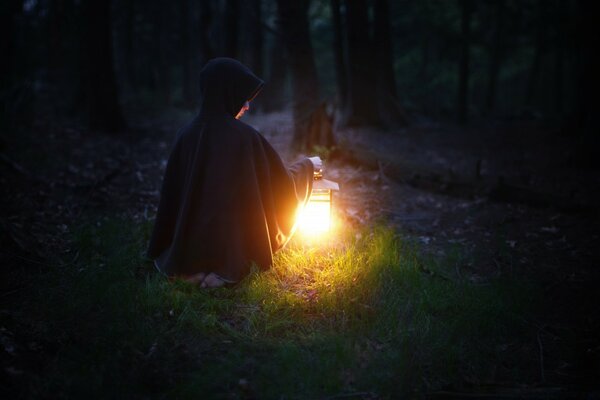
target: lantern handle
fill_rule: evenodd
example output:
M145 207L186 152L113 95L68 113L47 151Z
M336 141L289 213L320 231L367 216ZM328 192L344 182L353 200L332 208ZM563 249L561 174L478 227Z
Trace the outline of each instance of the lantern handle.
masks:
M323 176L323 163L322 159L318 156L312 156L314 157L309 157L309 160L312 162L313 166L314 175L314 179L321 179Z

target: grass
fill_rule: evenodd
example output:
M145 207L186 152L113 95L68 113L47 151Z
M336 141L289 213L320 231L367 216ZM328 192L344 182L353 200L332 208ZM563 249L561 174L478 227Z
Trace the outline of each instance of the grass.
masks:
M22 306L21 323L29 326L27 336L43 343L43 357L28 384L14 390L25 396L97 397L264 398L315 398L358 393L358 398L407 396L510 376L526 379L530 367L513 353L516 348L526 348L534 340L524 319L534 306L535 287L501 280L478 286L465 280L444 278L444 260L423 266L415 247L391 231L380 227L361 232L352 231L319 246L309 246L298 241L277 254L274 268L266 273L255 273L235 288L200 290L182 281L170 282L157 273L143 255L150 225L121 220L106 220L100 224L83 226L73 237L80 256L75 264L63 266L40 277L32 301Z

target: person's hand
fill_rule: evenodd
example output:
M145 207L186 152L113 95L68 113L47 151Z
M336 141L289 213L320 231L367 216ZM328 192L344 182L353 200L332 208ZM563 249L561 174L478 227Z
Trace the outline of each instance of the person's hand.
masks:
M312 157L309 157L309 160L312 162L315 173L323 170L323 163L320 157L316 156Z

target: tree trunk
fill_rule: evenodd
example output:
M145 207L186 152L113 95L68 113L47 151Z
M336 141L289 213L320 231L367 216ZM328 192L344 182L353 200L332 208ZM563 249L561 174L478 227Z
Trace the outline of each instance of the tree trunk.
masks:
M278 34L273 37L268 50L268 56L269 74L263 92L260 96L264 112L272 112L281 110L284 105L284 95L285 91L288 61L287 60L288 56L283 41L282 35ZM279 31L282 30L278 21Z
M157 84L158 91L158 95L162 103L167 105L171 104L171 91L170 60L167 54L170 50L169 36L168 31L167 22L170 16L166 14L167 10L161 10L159 2L155 4L154 17L153 38L157 53L155 58L154 69L155 80Z
M48 48L48 65L50 75L56 75L60 69L64 66L64 44L65 40L64 33L65 9L65 2L61 0L53 0L48 3ZM10 60L11 54L6 54L8 60ZM53 76L51 79L57 80L58 76ZM15 3L15 1L10 1L9 3Z
M373 67L375 56L373 43L369 36L368 9L366 0L353 0L346 3L346 29L348 48L348 94L344 114L344 124L349 126L358 125L381 125L375 98L377 88L375 71Z
M532 106L534 97L539 81L540 70L543 56L545 52L546 36L546 2L542 1L538 1L538 15L536 23L536 32L534 56L531 63L525 99L525 106Z
M377 71L376 75L377 87L377 103L379 116L379 120L388 126L393 126L399 124L404 125L408 123L408 117L398 101L394 69L391 27L389 18L390 12L388 0L376 0L374 12L374 30L377 55L376 59Z
M122 129L125 125L118 100L117 88L114 70L110 22L110 2L102 0L88 0L82 4L83 10L83 18L85 22L85 31L82 55L83 75L84 82L86 111L88 122L91 128L104 130L113 132Z
M429 75L430 52L429 45L429 38L426 33L422 35L420 42L420 61L419 70L417 76L419 82L427 82Z
M191 21L192 15L189 0L180 0L180 26L181 30L180 35L181 39L182 61L182 99L184 107L189 108L193 107L194 103L192 92L192 81L191 76L192 56L190 40L191 32Z
M135 72L134 41L135 15L135 0L125 0L125 15L124 40L124 44L125 48L124 55L125 70L127 81L132 90L136 90L137 86L137 81Z
M212 43L211 36L213 17L213 11L211 6L211 2L207 0L200 1L200 48L201 60L200 64L203 66L206 62L215 57L216 53L215 49Z
M236 58L238 57L239 47L239 29L240 7L239 0L227 0L225 3L225 11L223 28L224 46L222 51L222 55L227 57Z
M262 0L252 0L250 4L251 8L251 12L253 17L250 30L251 40L251 62L250 64L254 73L261 78L264 72L263 61L263 32L262 25L263 19L262 4Z
M579 54L577 69L577 93L574 130L578 136L578 143L576 148L574 161L581 166L596 168L600 168L600 159L597 155L600 151L600 127L596 113L600 106L598 96L600 89L600 59L597 55L597 44L600 37L597 29L598 11L593 2L579 0L577 3L578 13L576 47Z
M389 87L387 90L394 99L397 97L396 84L393 67L393 62L391 38L391 31L389 19L389 5L387 0L376 0L374 12L375 21L374 25L375 41L377 48L377 59L381 74L380 82Z
M0 46L0 50L3 60L0 64L0 93L3 94L13 83L14 75L16 71L16 55L17 51L16 36L16 26L15 21L20 8L20 2L17 0L7 0L0 3ZM52 39L50 43L55 43Z
M18 45L16 42L17 35L15 22L22 6L19 1L13 0L3 1L0 5L0 53L3 59L0 63L0 127L3 128L10 125L14 116L11 113L10 108L12 100L11 95L18 77L19 68Z
M247 33L248 41L247 45L245 46L248 50L246 56L249 66L257 76L264 79L263 44L263 21L262 0L252 0L245 3L244 14L245 21L244 32ZM263 96L258 96L253 102L252 108L256 110L262 108Z
M460 0L461 16L461 45L459 71L458 82L458 122L461 124L466 124L468 120L468 102L469 80L469 63L470 41L470 31L472 8L471 0Z
M333 31L334 35L333 42L333 50L335 57L335 62L336 80L338 91L338 100L340 105L346 104L347 98L347 80L345 64L345 44L343 40L344 37L341 12L340 7L340 0L331 0L330 3L332 18Z
M278 10L282 31L287 50L292 76L294 128L292 147L296 150L301 151L312 150L314 146L332 147L333 143L333 133L324 113L325 107L320 104L317 74L309 32L309 27L307 15L309 4L309 0L277 0Z
M563 88L564 84L564 65L563 61L564 57L564 47L562 43L562 39L558 39L555 57L555 111L557 115L561 115L563 111L564 97L564 92Z
M565 46L565 37L566 26L565 19L568 12L565 0L558 0L558 3L555 14L556 21L555 25L557 28L557 35L555 53L555 110L558 115L561 115L563 111L564 101L564 68Z
M495 21L491 48L491 52L488 73L488 81L486 99L486 112L491 113L495 105L496 91L497 83L502 61L504 57L504 45L503 41L504 29L505 4L503 0L499 0L495 6Z

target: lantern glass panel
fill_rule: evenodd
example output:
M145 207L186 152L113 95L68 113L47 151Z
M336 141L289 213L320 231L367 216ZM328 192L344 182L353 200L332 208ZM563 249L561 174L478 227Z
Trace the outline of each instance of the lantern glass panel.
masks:
M313 189L310 199L303 211L299 224L299 228L302 232L312 234L327 232L330 228L331 222L331 190L327 189Z

